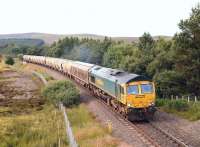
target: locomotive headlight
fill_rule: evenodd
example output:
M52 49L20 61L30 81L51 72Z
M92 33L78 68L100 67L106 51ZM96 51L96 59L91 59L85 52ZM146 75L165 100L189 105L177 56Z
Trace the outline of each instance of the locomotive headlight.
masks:
M131 105L132 104L128 104L129 108Z
M150 102L149 105L150 106L154 106L156 104L154 102Z

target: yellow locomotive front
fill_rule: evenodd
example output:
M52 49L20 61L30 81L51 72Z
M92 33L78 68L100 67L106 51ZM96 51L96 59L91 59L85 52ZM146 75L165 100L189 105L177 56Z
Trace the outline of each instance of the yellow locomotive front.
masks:
M153 116L156 110L155 107L155 97L156 99L155 88L154 83L149 81L134 81L136 82L131 82L126 84L125 87L126 91L124 96L126 97L126 102L128 109L128 116L130 120L138 120L138 118L143 120L144 119L151 119Z
M135 108L146 108L155 104L155 89L154 84L153 82L145 81L140 81L136 82L132 82L127 84L126 87L127 91L126 89L127 106Z

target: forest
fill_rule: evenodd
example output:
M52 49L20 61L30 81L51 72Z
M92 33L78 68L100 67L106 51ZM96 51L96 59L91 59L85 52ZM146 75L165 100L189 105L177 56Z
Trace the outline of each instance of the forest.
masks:
M63 58L77 60L100 65L111 68L115 68L134 73L144 75L152 79L156 85L157 94L161 97L168 97L171 95L200 95L200 5L198 5L192 9L189 18L180 21L178 25L180 32L176 33L171 39L166 39L161 37L157 39L153 38L150 33L146 32L140 37L138 42L129 43L121 41L115 41L110 38L106 37L102 40L96 40L89 38L80 39L76 37L67 37L54 43L50 46L20 47L7 46L7 49L11 50L11 53L15 55L20 54L25 54L42 55Z

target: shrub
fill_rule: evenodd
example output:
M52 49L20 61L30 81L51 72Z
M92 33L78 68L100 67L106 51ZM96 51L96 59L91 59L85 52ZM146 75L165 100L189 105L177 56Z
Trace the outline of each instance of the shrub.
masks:
M165 106L168 102L170 100L164 99L156 99L156 104L155 102L156 106L156 107L160 107Z
M9 65L13 65L15 63L13 58L10 56L6 56L5 63Z
M169 101L167 104L167 106L169 109L173 109L177 111L185 111L189 109L189 105L187 101L181 100L177 100L173 101Z
M69 106L77 104L80 102L80 98L79 91L78 91L73 83L69 81L65 80L61 81L59 81L53 82L48 85L43 89L42 94L47 100L51 102L55 105L56 105L60 102L62 102L65 106Z

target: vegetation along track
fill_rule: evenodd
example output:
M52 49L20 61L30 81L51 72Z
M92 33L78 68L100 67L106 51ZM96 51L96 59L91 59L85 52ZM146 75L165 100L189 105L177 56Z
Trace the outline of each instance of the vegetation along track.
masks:
M153 146L158 147L162 146L163 147L186 147L188 146L179 139L173 136L159 127L150 122L132 122L128 121L125 117L116 111L111 107L106 104L106 102L105 102L96 96L94 97L97 97L97 102L100 104L108 111L118 120L125 126L129 128L129 132L124 132L126 133L133 134L133 132L137 132L139 134L137 134L144 143L145 144L148 146ZM87 92L91 92L89 90L84 88Z

